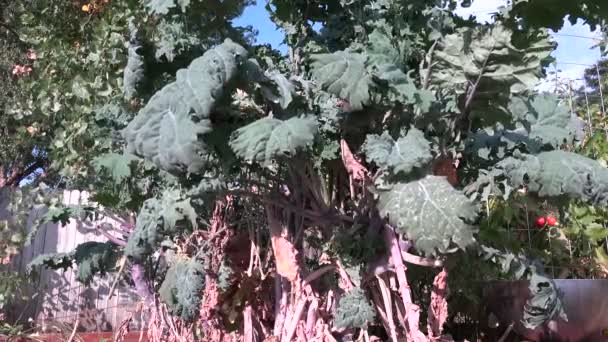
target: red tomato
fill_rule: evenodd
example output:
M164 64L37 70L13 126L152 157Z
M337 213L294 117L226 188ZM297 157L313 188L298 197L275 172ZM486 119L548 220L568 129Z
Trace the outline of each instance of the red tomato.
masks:
M549 216L551 215L547 216L547 224L550 226L555 226L557 223L557 219L553 216Z
M544 227L546 222L545 217L538 217L536 220L536 225L539 227Z

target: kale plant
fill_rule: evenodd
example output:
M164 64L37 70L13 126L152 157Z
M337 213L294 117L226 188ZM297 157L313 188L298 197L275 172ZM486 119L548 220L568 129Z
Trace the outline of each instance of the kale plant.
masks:
M492 24L481 24L453 13L456 1L425 0L407 1L268 1L267 10L286 36L288 55L254 43L247 29L234 27L229 20L247 4L239 1L155 0L136 4L114 0L90 20L100 30L112 25L116 63L104 72L110 92L87 103L89 110L83 117L65 114L65 121L87 126L80 135L56 132L56 141L69 135L67 144L52 143L51 152L70 184L89 184L94 198L104 204L97 214L122 217L122 225L99 227L111 242L89 249L94 255L84 255L81 250L57 256L41 256L35 264L59 267L77 265L83 282L91 279L90 272L108 272L122 253L129 264L127 276L153 313L153 325L160 340L177 339L219 340L231 334L241 340L331 340L376 334L395 341L453 340L448 327L448 284L471 284L479 279L453 268L474 254L476 262L490 264L515 278L531 278L532 297L526 308L526 324L532 328L565 317L551 279L532 266L512 273L511 261L526 265L533 256L489 237L483 221L491 217L490 202L519 196L558 204L572 199L603 207L608 203L608 170L596 161L570 151L575 139L572 115L557 97L535 92L556 47L545 29L556 25L536 9L544 0L517 1L497 14ZM606 6L597 4L604 11L590 12L587 7L559 5L555 15L571 14L601 23L596 14L606 12ZM74 98L64 104L78 114L85 109ZM552 299L550 309L537 305L544 297ZM104 91L90 79L90 93ZM94 45L98 54L110 48Z

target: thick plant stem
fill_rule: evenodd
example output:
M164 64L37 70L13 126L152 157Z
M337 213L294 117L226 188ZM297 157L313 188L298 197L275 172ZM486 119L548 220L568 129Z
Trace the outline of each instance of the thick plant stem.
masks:
M378 280L379 286L383 301L386 313L386 317L388 325L391 338L392 342L399 342L398 338L395 325L393 318L392 303L390 292L390 288L386 284L383 278L376 276Z
M137 262L132 262L131 273L132 279L135 285L136 291L143 300L146 305L152 305L154 297L150 289L149 283L145 276L145 271L144 267L141 263Z
M275 321L273 333L274 336L279 337L281 336L284 326L285 319L287 307L287 291L285 281L279 275L275 275Z
M394 230L389 224L385 225L384 234L385 242L389 250L390 250L391 258L395 266L395 273L396 273L399 285L399 291L405 308L407 327L405 327L409 342L410 341L420 342L429 340L426 337L419 329L419 307L412 302L411 291L407 281L406 271L407 269L403 261L398 239Z

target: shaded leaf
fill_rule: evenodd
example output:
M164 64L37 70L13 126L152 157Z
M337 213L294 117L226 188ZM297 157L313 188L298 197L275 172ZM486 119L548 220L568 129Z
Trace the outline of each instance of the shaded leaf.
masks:
M530 283L529 287L531 295L524 306L524 310L522 320L523 325L528 329L535 329L550 320L560 318L566 321L568 320L558 291L553 280L539 274L533 273L530 279Z
M262 92L265 97L269 100L280 105L283 109L287 108L292 101L293 100L292 95L295 91L295 87L286 77L276 70L271 70L273 71L268 71L264 74L269 81L262 84Z
M405 136L400 138L396 141L385 131L381 136L375 135L368 135L362 148L367 158L367 162L374 162L378 167L391 171L394 175L402 172L406 174L410 173L413 169L423 167L431 161L432 157L431 153L430 142L425 139L423 132L415 128L411 128Z
M203 265L195 260L177 260L168 270L158 292L161 300L165 303L172 314L178 316L187 321L190 321L198 317L205 283L205 270Z
M503 127L489 128L476 132L468 142L468 152L473 153L483 159L488 159L493 156L503 158L511 153L521 144L525 145L526 150L531 153L538 153L545 147L559 148L563 143L572 143L575 132L574 121L567 108L561 105L557 97L550 94L541 94L528 99L513 97L509 105L509 111L517 123L515 129L507 129Z
M375 320L375 311L369 302L363 290L359 287L355 287L341 298L340 299L337 305L335 316L335 327L339 329L354 328L365 328Z
M161 198L152 198L145 201L137 217L135 228L128 239L124 254L136 260L141 260L153 252L160 244L162 240L166 235L175 231L179 222L189 222L192 228L197 228L197 216L196 212L192 206L190 198L185 196L178 190L166 190L163 194Z
M102 242L89 241L79 244L71 253L57 253L43 254L38 256L27 265L28 273L39 267L45 267L53 269L66 269L76 264L77 266L76 279L80 282L86 285L90 283L97 274L102 275L114 269L119 256L118 252L113 244L109 242L102 243Z

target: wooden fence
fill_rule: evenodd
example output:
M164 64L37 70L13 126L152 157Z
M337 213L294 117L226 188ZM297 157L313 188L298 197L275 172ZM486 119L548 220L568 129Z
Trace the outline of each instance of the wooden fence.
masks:
M139 298L131 287L123 281L119 282L114 291L112 297L108 299L111 286L114 280L114 276L98 277L89 286L85 286L77 281L73 269L65 270L42 270L26 291L33 297L11 308L11 315L22 321L32 320L40 327L42 332L52 332L60 328L72 327L76 324L79 332L111 331L119 327L126 317L134 312L131 329L140 330L142 321L141 316L136 310ZM80 243L88 241L108 241L94 229L100 223L113 223L111 219L105 218L96 222L72 220L66 225L48 223L40 227L32 243L13 259L10 266L11 270L25 274L28 263L38 255L45 253L70 252ZM79 191L63 191L63 203L68 204L86 204L88 200L88 193ZM44 206L33 209L29 216L27 232L31 231L33 221L47 210ZM0 198L0 207L5 209L12 193L6 192ZM0 208L0 218L6 218L11 214Z

